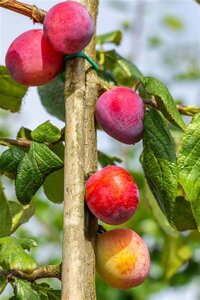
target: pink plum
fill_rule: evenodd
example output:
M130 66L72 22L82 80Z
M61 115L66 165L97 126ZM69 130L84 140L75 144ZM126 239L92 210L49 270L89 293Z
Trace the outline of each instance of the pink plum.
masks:
M93 175L87 180L86 185L85 194L86 202L91 212L100 220L108 224L114 225L118 225L124 223L132 217L135 212L138 205L139 199L139 194L137 185L134 179L129 172L122 168L118 166L107 166Z
M95 112L96 119L99 124L104 130L107 133L112 137L121 142L127 144L133 144L141 140L143 132L144 106L143 102L139 95L130 88L122 87L115 87L102 94L99 98L96 105L96 114Z
M10 74L14 79L14 80L23 85L32 86L37 86L42 85L48 82L58 75L62 69L63 65L63 55L55 50L47 40L43 34L43 30L39 29L33 29L23 33L14 40L10 46L7 52L5 62L6 60L6 66Z
M65 1L57 4L50 9L45 17L44 22L44 32L47 38L52 45L56 50L66 54L70 54L78 52L83 50L89 43L94 33L94 27L95 29L94 21L92 17L83 5L75 1Z
M146 279L150 270L150 257L148 249L143 239L135 232L129 229L125 228L115 229L106 232L97 237L96 246L96 268L97 272L102 279L111 286L120 289L126 289L138 286Z

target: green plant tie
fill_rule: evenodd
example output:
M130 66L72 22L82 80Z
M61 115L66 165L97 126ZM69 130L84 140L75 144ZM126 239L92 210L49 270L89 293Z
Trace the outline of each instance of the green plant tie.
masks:
M99 70L99 67L97 63L95 62L83 52L76 52L78 53L70 54L65 56L64 59L66 62L69 59L76 57L81 57L85 59L91 64L93 68L97 71Z

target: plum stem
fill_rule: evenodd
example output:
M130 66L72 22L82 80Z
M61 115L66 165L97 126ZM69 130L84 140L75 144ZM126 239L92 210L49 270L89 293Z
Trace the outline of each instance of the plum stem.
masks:
M193 116L198 113L200 112L200 108L199 107L191 106L187 106L178 104L177 106L176 106L178 110L180 113L181 114L187 116ZM147 105L151 106L156 109L159 109L157 105L156 100L155 101L154 97L149 98L151 99L143 99L144 103Z
M34 5L29 5L25 3L13 0L0 0L0 7L11 10L26 16L31 18L32 19L34 23L43 23L43 21L47 12L45 10L41 9Z
M99 224L98 227L97 236L102 234L103 233L107 231L103 226Z

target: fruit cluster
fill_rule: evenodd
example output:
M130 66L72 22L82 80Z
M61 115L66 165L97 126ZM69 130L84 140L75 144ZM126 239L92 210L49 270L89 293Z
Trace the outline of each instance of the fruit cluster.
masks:
M127 228L120 229L114 229L104 233L97 237L96 250L96 268L98 273L102 279L112 286L119 289L125 289L136 286L142 283L148 275L150 267L150 258L147 246L140 236L133 231ZM124 169L118 166L107 166L90 177L89 178L86 183L85 196L87 205L93 214L100 220L108 224L117 225L124 223L132 217L136 210L139 202L139 194L137 185L131 174Z
M135 232L127 228L121 229L114 229L104 233L97 237L96 250L96 268L98 273L102 279L112 286L119 289L126 289L137 286L143 282L149 273L150 267L150 257L148 249L142 238ZM119 225L129 220L134 214L137 208L139 201L139 194L137 185L131 174L124 169L118 166L107 166L93 175L87 180L86 185L85 194L86 202L91 212L101 221L111 225ZM101 95L97 102L95 116L99 124L109 135L117 140L126 144L133 144L141 140L143 133L144 105L142 100L136 92L129 88L123 87L115 87Z
M34 86L42 85L48 82L57 76L61 71L63 67L63 63L64 55L78 52L83 50L91 40L94 33L94 20L84 6L77 2L73 1L64 1L52 7L48 12L45 17L43 25L43 29L34 29L24 32L13 41L8 50L6 56L6 65L9 72L14 79L19 83L23 85Z

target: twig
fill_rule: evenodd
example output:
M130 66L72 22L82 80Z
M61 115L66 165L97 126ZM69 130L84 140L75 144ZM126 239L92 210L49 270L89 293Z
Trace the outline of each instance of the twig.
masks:
M99 77L97 77L96 81L97 79L98 92L99 96L105 92L109 90L113 87L115 87Z
M31 140L23 139L18 139L18 140L6 138L0 138L0 145L6 146L11 145L20 147L29 148L32 142Z
M9 281L13 280L13 277L18 277L18 278L26 280L30 282L33 282L39 279L44 278L59 278L57 279L61 280L61 264L59 265L48 265L36 268L30 273L23 272L15 269L7 270L0 270L0 274L6 277L7 280Z
M176 106L180 113L181 114L187 116L193 116L197 113L200 112L200 108L193 106L178 105ZM145 104L150 106L156 109L159 109L155 99L154 98L153 96L152 98L148 99L143 99L143 100Z
M20 139L18 139L14 140L16 139L2 138L0 136L0 145L5 146L10 146L10 145L19 147L28 148L29 148L34 141L33 140L23 139L24 138ZM48 142L44 142L44 144L45 144L49 147L53 147L54 145L64 141L64 133L63 131L61 138L57 141L52 143Z
M192 116L199 112L200 112L200 108L193 106L187 106L181 105L177 105L177 109L179 110L180 114L186 115L188 116Z
M45 10L41 9L34 5L29 5L25 3L13 0L0 0L0 7L2 7L16 12L29 17L33 20L34 23L43 23L43 21L47 12Z

